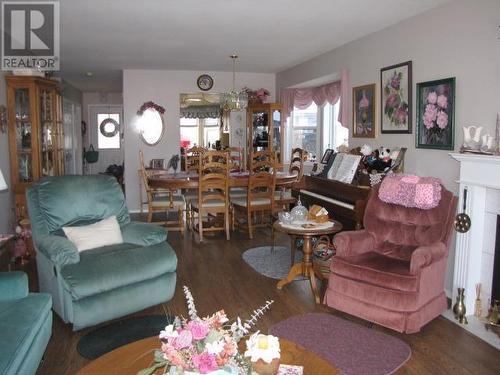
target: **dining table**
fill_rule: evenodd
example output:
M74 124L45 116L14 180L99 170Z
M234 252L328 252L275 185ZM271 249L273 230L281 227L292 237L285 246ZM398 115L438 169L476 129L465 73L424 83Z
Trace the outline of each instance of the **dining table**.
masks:
M156 173L152 173L148 178L148 183L151 188L158 188L174 190L181 189L197 189L199 180L197 171L180 171L182 172L172 173L170 172L166 173L162 172ZM239 171L237 172L230 172L229 181L229 187L248 187L249 177L249 171ZM288 185L292 183L297 179L297 175L288 172L278 171L276 174L276 186Z

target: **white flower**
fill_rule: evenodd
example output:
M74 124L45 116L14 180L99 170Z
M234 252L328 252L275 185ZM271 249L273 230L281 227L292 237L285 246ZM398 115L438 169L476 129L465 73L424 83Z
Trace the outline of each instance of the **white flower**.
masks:
M275 359L280 358L280 348L279 341L278 337L270 335L265 335L257 333L253 334L246 343L247 345L247 351L244 353L245 357L250 357L251 362L255 362L260 359L267 363L271 363Z
M212 343L207 343L206 345L206 349L209 354L217 355L217 354L221 353L224 349L224 340L219 340L219 341Z
M162 339L174 338L178 336L178 332L174 329L174 325L172 324L166 326L165 329L160 332L159 338Z

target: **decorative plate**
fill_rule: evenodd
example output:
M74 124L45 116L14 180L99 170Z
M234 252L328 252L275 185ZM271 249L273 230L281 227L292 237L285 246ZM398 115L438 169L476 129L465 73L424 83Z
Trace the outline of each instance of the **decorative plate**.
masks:
M206 91L210 90L213 86L213 78L210 76L206 74L202 74L204 75L200 75L197 80L197 85L201 91Z

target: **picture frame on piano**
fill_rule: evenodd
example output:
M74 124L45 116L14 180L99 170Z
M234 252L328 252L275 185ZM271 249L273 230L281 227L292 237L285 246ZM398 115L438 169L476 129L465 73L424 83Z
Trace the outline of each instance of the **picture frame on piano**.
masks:
M320 162L322 164L328 164L328 163L330 159L334 153L334 150L332 149L326 149L324 153Z

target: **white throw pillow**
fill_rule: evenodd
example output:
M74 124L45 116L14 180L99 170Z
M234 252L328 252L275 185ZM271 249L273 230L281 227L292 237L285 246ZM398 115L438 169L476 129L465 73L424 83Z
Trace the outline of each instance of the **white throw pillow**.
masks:
M69 240L75 244L79 252L99 247L123 243L123 240L120 227L117 220L116 216L112 216L96 223L84 226L72 227L63 227L62 229Z

